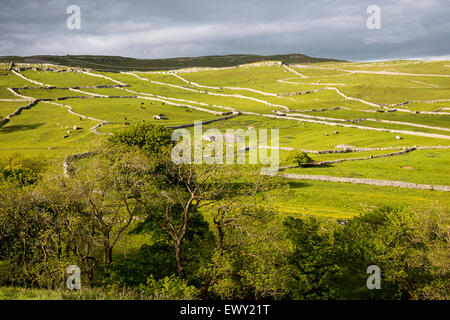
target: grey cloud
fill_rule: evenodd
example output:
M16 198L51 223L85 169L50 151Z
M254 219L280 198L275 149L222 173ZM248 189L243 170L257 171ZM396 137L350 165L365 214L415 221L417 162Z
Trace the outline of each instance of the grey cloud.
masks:
M96 54L129 56L141 58L153 58L238 53L271 54L282 53L304 53L312 56L359 60L420 57L450 54L450 24L448 18L450 14L450 0L426 0L418 1L406 0L390 1L386 0L372 1L349 0L343 1L319 0L314 1L290 0L281 1L271 0L230 0L226 1L208 0L146 0L128 1L108 0L20 1L2 0L2 9L0 13L0 55L67 54ZM66 25L66 8L73 3L81 7L82 21L82 30L67 30ZM368 30L366 26L366 7L373 4L381 8L382 30Z

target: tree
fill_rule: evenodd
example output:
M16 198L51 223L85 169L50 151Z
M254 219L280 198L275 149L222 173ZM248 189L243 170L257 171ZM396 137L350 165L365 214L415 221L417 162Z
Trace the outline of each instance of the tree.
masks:
M120 147L106 144L102 146L93 157L87 160L76 169L68 180L64 182L67 190L78 197L85 206L85 210L92 227L93 232L103 248L103 263L107 265L111 264L113 257L113 249L125 231L130 230L132 223L138 212L138 201L140 185L145 183L145 176L150 167L148 160L140 151L135 148Z
M28 168L15 167L11 167L7 166L9 167L0 168L0 181L6 181L15 182L19 184L24 186L29 185L36 183L38 179L38 175L36 171L32 169Z
M116 144L135 146L141 149L147 158L147 162L152 164L144 174L138 173L141 178L140 182L136 187L133 197L142 209L147 220L151 220L167 235L174 250L177 263L178 274L182 279L186 278L183 260L183 244L189 228L190 216L200 208L214 201L215 195L220 193L221 188L214 178L217 171L217 166L203 166L177 165L172 162L170 154L173 143L171 139L171 131L162 126L150 124L138 124L114 135L110 140Z
M286 292L284 284L285 269L279 265L287 265L285 248L282 244L282 229L276 218L276 211L271 207L270 203L286 190L271 177L259 175L257 170L253 171L249 168L229 167L221 175L222 183L226 187L220 198L211 205L216 236L216 249L211 262L202 269L205 280L201 288L202 297L210 295L224 299L246 298L251 299L282 297Z
M284 221L284 226L287 233L287 237L292 244L292 251L289 256L288 260L292 269L292 277L290 295L292 299L326 299L332 297L330 292L335 284L329 274L333 274L337 271L334 265L333 246L333 241L332 234L329 229L324 229L320 221L312 217L305 219L297 219L290 217Z
M25 186L34 184L38 181L40 174L45 166L44 162L35 158L26 158L22 155L18 154L13 154L9 156L4 156L0 158L0 183L6 181L17 183L21 186Z
M417 232L413 241L417 244L408 261L413 268L423 268L427 275L414 293L413 298L418 299L441 300L450 300L450 284L448 280L450 277L450 231L449 227L450 223L450 216L446 208L435 209L435 210L426 209L417 211L418 223Z
M175 144L171 139L172 131L164 126L147 123L131 126L119 132L116 132L109 140L115 144L124 144L131 147L137 147L148 154L158 154L163 149L173 146Z
M179 276L183 279L185 278L185 271L182 252L183 246L183 242L190 226L190 216L200 208L213 202L215 196L220 190L220 186L215 182L214 177L218 168L213 166L197 167L182 165L175 165L167 158L165 170L152 174L154 184L148 186L140 191L140 196L137 200L143 207L146 216L160 227L169 237L171 244L174 248L178 271Z
M16 185L6 183L0 185L0 260L7 262L7 270L4 281L11 284L30 286L44 286L50 288L58 287L64 283L65 272L68 265L81 263L82 257L77 249L83 241L79 236L85 234L86 228L85 221L80 220L78 214L83 208L76 198L69 197L63 191L52 189L46 190L45 184L30 188L21 188Z
M294 272L294 278L298 285L298 290L291 290L293 298L362 299L393 299L446 298L450 297L450 289L448 285L449 269L445 267L450 259L448 252L449 241L448 230L448 220L445 216L427 213L426 218L410 210L382 207L354 218L344 226L330 227L316 220L288 219L286 223L288 234L293 246L293 251L289 260ZM369 265L377 265L381 270L381 290L369 290L365 284L368 278L367 269Z
M294 150L295 151L291 151L288 157L289 160L294 162L297 166L302 167L304 167L313 162L314 160L309 157L308 154L302 151Z

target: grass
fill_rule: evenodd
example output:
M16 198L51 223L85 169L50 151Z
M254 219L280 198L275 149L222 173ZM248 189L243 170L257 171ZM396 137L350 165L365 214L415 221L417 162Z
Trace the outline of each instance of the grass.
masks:
M181 76L186 79L203 85L214 86L243 87L255 89L272 93L293 92L298 91L298 86L296 85L282 83L277 81L279 79L283 79L297 76L293 73L280 66L266 66L249 69L249 68L228 69L208 71L203 71L186 73L182 73Z
M35 71L28 70L20 72L25 76L32 80L55 86L62 87L84 86L105 85L115 85L115 83L106 79L98 77L95 77L81 73L75 72L55 72Z
M334 149L335 145L342 144L350 145L362 148L371 147L397 147L430 145L449 145L449 140L414 136L408 136L404 135L405 139L399 140L394 139L397 134L392 133L341 127L322 124L303 122L293 120L265 118L254 116L247 116L243 115L229 120L225 122L215 123L205 126L205 128L212 127L217 128L222 130L228 128L239 128L246 129L252 125L255 129L266 128L280 129L280 146L314 150ZM333 133L336 130L338 134Z
M77 117L68 113L67 109L57 106L40 102L29 110L24 110L21 115L13 118L7 124L0 128L0 154L20 152L28 155L32 154L38 156L44 155L48 157L59 156L64 153L74 151L78 149L87 147L98 138L88 131L92 127L98 123L92 121L83 119L82 121ZM80 130L73 130L74 125L78 126ZM61 138L65 135L69 135L66 139ZM67 131L71 131L70 135Z
M54 61L104 70L97 73L130 85L127 89L142 94L157 95L174 102L178 99L190 100L189 104L206 109L223 112L220 106L261 114L272 114L273 109L284 110L246 98L217 96L207 93L234 94L260 99L269 103L283 105L293 110L329 109L342 106L352 110L317 111L304 113L314 116L344 119L369 118L413 123L437 127L450 128L450 117L446 115L430 115L399 112L370 113L361 111L380 109L357 101L347 100L332 90L300 95L272 97L249 91L226 89L222 87L245 87L278 94L299 92L333 86L350 96L378 103L396 103L413 100L450 99L450 77L436 77L353 73L341 70L357 70L450 75L450 62L393 61L370 63L358 63L327 61L317 61L306 68L292 67L308 78L303 78L281 66L242 67L179 73L183 78L203 85L214 86L223 89L205 89L187 83L172 75L145 71L197 66L228 66L232 62L253 62L254 56L238 56L208 57L201 59L141 61L126 58L81 56L53 57ZM60 161L65 154L88 150L91 145L104 138L88 130L99 122L84 120L67 112L66 108L40 102L30 110L25 110L0 129L0 154L5 155L16 153ZM431 206L448 203L448 195L442 192L310 181L289 181L293 196L276 204L282 214L297 215L310 214L333 218L351 217L371 207L386 204L392 205ZM401 134L402 140L395 140L396 133L383 132L251 115L242 115L229 120L205 125L204 129L246 129L251 126L257 129L280 129L280 146L313 150L334 149L336 145L343 144L363 148L450 145L449 140ZM446 184L450 173L449 150L420 150L403 156L338 163L329 167L292 169L286 172L407 181L426 184ZM103 133L115 132L132 123L152 122L170 126L189 123L199 120L218 119L218 115L141 98L94 98L90 99L67 99L59 102L73 107L75 112L111 123L97 129ZM86 95L78 92L59 89L64 87L115 84L113 81L76 72L52 72L27 70L21 72L30 79L54 85L57 89L22 89L20 93L31 97L56 99L61 97ZM38 86L4 70L0 70L0 99L17 99L6 87L34 87ZM420 128L398 124L365 121L356 124L361 126L435 133L449 135L448 131ZM369 156L393 152L392 150L339 154L312 154L313 159L318 161ZM450 102L424 103L405 104L401 108L417 111L432 111L441 108L450 108ZM80 89L88 93L112 96L132 96L136 94L115 88ZM178 85L201 92L196 92L141 80L133 76L108 70L135 70L140 77L167 84ZM28 102L4 102L0 103L0 115L5 116ZM313 60L292 56L288 62L303 63ZM289 152L280 150L282 165L286 165ZM155 120L152 116L164 113L170 120ZM71 130L75 124L83 129L75 131ZM280 78L294 83L281 83Z
M4 70L0 70L0 87L4 88L9 87L20 87L31 86L31 83L20 77L14 74L13 72Z
M367 185L300 180L282 179L290 184L292 195L288 198L277 202L273 205L285 216L289 216L300 217L306 215L320 216L327 217L331 219L348 219L353 217L373 208L387 205L395 207L399 207L410 208L414 210L421 208L433 209L448 205L448 194L445 192L399 188L393 187L383 187Z
M322 65L330 68L352 70L366 70L379 71L398 72L418 74L450 75L449 61L425 61L403 60L398 60L396 61L387 61L371 63L372 62L362 63L325 63Z
M289 173L320 175L326 175L342 177L378 179L385 180L406 181L421 184L450 185L448 177L448 160L450 157L450 150L446 149L442 150L418 150L405 154L396 156L364 160L349 161L333 164L327 167L319 167L290 169L285 172ZM347 158L355 158L360 157L360 154L347 154Z
M96 98L94 99L70 99L62 101L64 104L72 106L75 112L85 115L117 124L119 124L127 122L131 124L136 123L141 123L142 121L159 123L166 125L176 125L194 122L197 120L207 120L216 118L219 116L204 112L190 109L186 107L181 107L169 105L162 102L151 100L133 98L121 99ZM154 120L153 117L162 113L167 116L168 120Z
M0 287L0 300L61 300L62 298L60 292L52 290L40 289L23 288L15 287Z
M400 112L384 112L382 113L378 112L374 113L360 112L353 110L338 109L340 110L327 111L323 111L309 112L304 114L314 116L318 116L334 118L345 119L354 119L369 118L386 120L393 121L397 121L413 123L424 125L440 127L447 127L450 122L450 115L443 115L439 116L423 114L415 114Z
M130 85L129 90L165 97L174 102L178 99L189 100L191 105L211 110L223 112L222 106L262 114L271 114L275 108L250 99L216 96L206 93L239 94L286 106L293 110L330 109L341 105L352 110L306 111L305 115L343 119L369 118L405 122L450 129L450 116L440 114L430 115L399 112L370 113L361 111L379 109L357 101L346 100L334 91L329 90L303 95L273 97L242 90L200 88L185 82L172 75L142 71L209 65L226 66L233 62L251 62L254 56L207 57L203 59L170 59L150 62L114 57L69 56L52 58L56 62L103 69L97 73ZM450 74L450 62L393 61L370 63L324 62L309 65L319 69L295 69L309 78L302 78L282 67L276 66L248 68L236 68L180 73L186 79L205 85L221 87L245 87L279 94L313 90L336 84L345 84L336 87L349 96L379 103L395 103L413 100L450 99L450 78L352 73L336 69L436 74ZM448 192L344 183L289 179L280 176L273 179L289 184L289 192L272 204L278 211L280 218L312 216L331 221L338 219L349 219L375 207L387 206L433 210L450 205ZM63 158L68 154L86 151L107 136L94 135L89 129L99 123L70 114L65 107L39 102L0 128L0 160L12 157L40 158L53 172L60 172ZM372 148L450 145L450 140L401 134L402 140L395 139L396 133L383 132L251 115L241 115L231 119L202 126L204 131L210 128L225 129L280 129L280 146L298 149L321 150L335 149L336 145L348 145L363 148ZM322 175L404 181L422 184L449 185L450 163L450 149L415 150L405 155L365 160L347 161L328 166L288 169L282 173ZM195 121L216 119L222 116L156 101L139 98L102 98L82 99L72 98L58 102L72 107L76 113L111 122L97 129L102 133L116 132L131 124L149 122L170 126L191 123ZM22 71L24 75L34 80L55 85L56 89L21 89L18 93L36 98L55 98L86 95L61 88L75 86L90 86L116 83L106 79L75 72ZM0 299L103 299L132 297L132 293L111 297L108 293L87 290L77 293L60 290L26 289L0 286ZM114 253L116 257L125 257L151 241L147 235L126 234L118 243ZM38 86L4 70L0 70L0 99L19 99L6 88ZM316 162L391 153L399 150L384 150L333 154L309 154ZM364 121L356 125L450 135L448 131L420 128L398 124ZM450 108L450 102L412 103L399 107L415 111L432 111L442 108ZM168 84L180 85L202 92L194 92L141 80L131 75L111 72L106 70L139 70L138 75L147 79ZM80 89L89 93L112 96L131 96L136 94L115 88ZM0 119L29 102L0 101ZM290 152L280 150L281 166L293 164L287 160ZM291 62L304 63L310 61L304 57L292 57ZM163 112L169 120L156 120L152 117ZM295 84L281 83L278 79L287 79ZM209 221L211 217L205 212L205 218Z
M19 107L27 105L29 103L28 101L18 102L8 102L0 101L0 120L1 120L15 111L19 108Z
M82 96L84 95L77 92L76 92L68 90L56 89L27 89L23 90L17 90L18 93L25 96L32 97L38 99L56 99L61 97L76 96Z
M271 55L267 56L236 54L236 55L209 56L197 57L170 58L168 59L138 59L115 56L68 55L62 56L40 56L24 57L10 56L0 57L0 61L5 63L2 68L8 67L11 61L19 63L51 63L74 67L90 68L98 70L123 71L124 70L139 70L143 71L156 70L164 70L195 67L223 67L255 62L264 61L282 60L288 63L315 63L325 61L338 61L336 60L310 57L302 54Z

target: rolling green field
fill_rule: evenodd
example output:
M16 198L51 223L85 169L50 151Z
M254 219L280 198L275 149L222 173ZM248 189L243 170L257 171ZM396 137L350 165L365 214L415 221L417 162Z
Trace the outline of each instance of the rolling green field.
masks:
M278 174L288 173L410 182L420 184L450 186L450 149L446 149L450 144L450 62L396 61L361 63L322 61L310 61L306 64L299 59L289 66L276 61L233 67L226 61L218 68L179 70L175 73L163 64L155 69L167 69L162 72L150 72L129 61L123 69L130 73L106 72L114 68L96 68L104 71L89 71L102 77L82 72L76 67L73 72L44 71L40 64L24 64L15 67L24 78L6 69L0 70L0 121L34 99L44 100L14 116L0 127L0 155L22 154L27 156L61 161L66 155L85 151L108 134L137 123L148 122L174 126L224 117L221 113L240 112L237 117L205 125L204 130L209 128L226 129L279 129L281 147L310 151L375 148L388 148L381 150L357 150L347 153L309 153L315 162L375 156L403 150L408 147L438 147L434 149L416 150L406 154L365 160L345 161L326 166L285 169ZM448 192L344 183L288 179L279 177L290 184L291 194L275 204L281 213L291 215L314 215L329 218L350 218L374 206L389 205L411 207L449 207ZM107 56L102 60L84 59L86 68L108 62ZM289 151L280 150L281 166L293 165L288 161ZM156 120L154 116L163 114L168 120ZM16 88L17 95L7 88ZM26 101L20 95L30 97Z

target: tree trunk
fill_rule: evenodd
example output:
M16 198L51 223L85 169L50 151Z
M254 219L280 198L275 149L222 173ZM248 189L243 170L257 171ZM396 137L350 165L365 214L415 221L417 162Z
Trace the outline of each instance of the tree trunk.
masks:
M110 245L105 243L104 246L104 261L105 265L108 265L112 263L112 248L109 246Z
M222 252L223 243L224 233L222 226L220 224L216 224L218 233L218 238L217 247L220 252Z
M185 279L185 275L184 268L182 260L181 251L181 241L176 241L175 244L176 259L177 261L178 273L181 279Z

